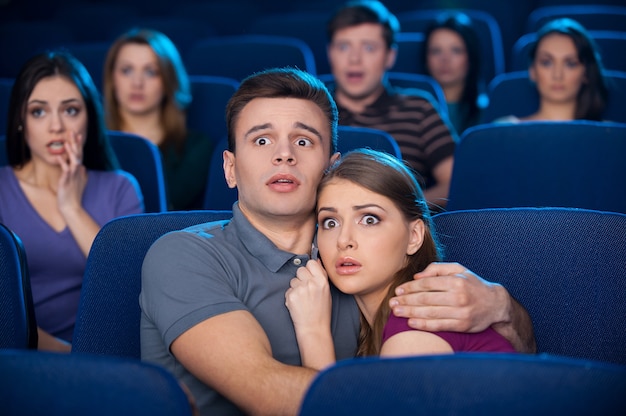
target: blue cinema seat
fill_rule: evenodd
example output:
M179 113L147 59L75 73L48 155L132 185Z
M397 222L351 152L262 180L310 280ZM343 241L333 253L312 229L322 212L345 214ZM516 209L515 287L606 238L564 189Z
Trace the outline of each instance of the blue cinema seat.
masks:
M21 349L36 349L38 340L33 300L31 290L29 271L24 247L19 237L6 226L0 223L0 349L8 348Z
M626 152L626 124L620 123L581 121L558 122L540 121L519 123L485 124L473 127L464 132L455 151L455 158L447 206L448 211L471 209L520 207L573 207L626 213L626 164L623 159Z
M193 414L189 398L175 377L162 367L142 361L89 354L70 354L39 351L9 350L0 350L0 399L4 415L39 415L54 416L81 415L102 416L131 414L137 416L188 416Z
M459 263L489 281L502 284L513 298L520 302L528 312L533 324L538 353L626 365L626 265L626 214L620 213L572 208L547 207L543 208L504 208L452 211L438 214L433 217L436 232L444 248L444 260Z
M80 297L74 334L72 344L72 353L85 353L135 358L140 359L140 345L139 330L141 313L138 300L141 287L141 267L146 253L154 241L167 232L206 222L231 218L231 211L184 211L131 215L115 219L104 225L96 237L90 251L87 261Z
M457 415L472 416L499 415L524 416L531 415L582 414L623 415L626 408L626 367L585 360L569 359L547 355L527 355L466 353L460 354L390 358L370 357L344 360L321 371L314 380L306 394L298 416L389 415Z

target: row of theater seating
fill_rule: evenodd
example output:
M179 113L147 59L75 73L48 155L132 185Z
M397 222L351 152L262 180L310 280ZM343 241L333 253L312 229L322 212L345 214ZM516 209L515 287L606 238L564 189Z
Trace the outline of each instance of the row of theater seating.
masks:
M220 76L193 75L189 77L193 99L187 110L187 122L190 129L200 131L212 138L219 138L226 135L225 110L226 103L239 86L239 80L233 78ZM389 72L387 76L392 85L402 88L408 88L418 90L422 93L427 93L429 98L440 104L440 112L444 115L448 114L443 92L441 88L433 78L425 75L395 72ZM11 89L14 82L13 78L0 78L0 135L6 131L6 120ZM333 83L333 76L329 74L318 77L329 86Z
M484 124L470 129L463 134L455 153L455 160L447 210L526 206L556 206L586 208L626 213L626 193L617 191L626 188L626 165L622 160L626 150L626 123L575 121L571 122L529 122L521 124ZM147 212L166 212L164 183L159 151L152 143L138 136L119 132L110 131L109 136L123 169L136 176L143 193ZM210 165L203 209L230 209L237 196L236 191L227 187L222 170L222 151L228 147L225 136L217 143ZM373 129L339 126L339 151L343 153L358 147L369 147L401 157L397 142L386 133ZM0 135L0 166L7 163L4 151L4 140Z
M583 208L626 213L626 165L622 162L626 151L626 123L573 121L569 122L528 122L520 124L485 124L468 129L462 136L456 150L447 210L455 210L489 208L554 206ZM139 136L110 131L109 136L122 168L135 176L141 187L147 212L166 212L164 181L159 151L156 146ZM236 190L227 187L222 169L222 153L228 146L225 136L216 145L209 167L203 209L230 210L237 197ZM373 129L339 126L339 151L343 153L358 147L369 147L401 157L398 145L390 135ZM0 166L6 163L3 140L0 136Z
M294 20L293 29L315 41L324 38L324 21L339 4L334 0L322 0L314 2L301 0L264 2L240 0L201 2L184 0L159 0L151 1L148 6L143 0L132 0L108 1L104 4L92 1L67 1L57 5L50 2L29 8L27 4L39 0L24 0L14 4L14 9L23 6L21 10L8 10L0 15L0 21L7 22L19 20L34 21L61 21L65 30L52 36L71 36L81 41L108 41L127 25L129 20L141 21L165 29L171 29L174 37L181 42L181 47L195 35L231 35L255 32L254 26L262 26L263 21L270 24L276 21L284 28L290 27L290 20ZM384 2L391 11L399 16L420 10L430 10L442 8L473 9L484 11L494 18L502 29L502 38L505 49L512 46L513 40L525 33L525 21L533 10L546 5L547 0L520 2L511 1L495 3L488 0L458 0L452 3L443 3L437 0L414 2L398 0L388 0ZM309 21L308 15L318 24L310 31L302 31L297 26L300 20ZM185 18L188 22L184 30L168 17L175 17L177 22ZM270 27L260 27L261 33L274 30ZM602 0L608 4L619 4L617 0Z
M447 211L485 208L544 207L548 206L571 207L626 213L626 170L623 160L626 150L626 123L573 121L569 122L528 122L520 124L483 124L467 130L461 137L455 153L455 159L447 207ZM399 156L399 152L392 137L382 132L375 130L341 126L339 130L339 151L345 152L358 147L369 147ZM223 140L217 147L210 168L209 181L204 205L204 209L229 209L236 198L236 192L226 186L223 175L220 150L227 146Z
M271 35L247 35L224 38L209 38L194 44L187 56L187 69L190 74L194 100L189 111L190 127L204 132L215 139L224 135L223 120L212 123L206 122L207 116L213 121L211 114L218 114L221 118L223 97L235 87L242 78L263 68L279 66L295 66L316 74L328 83L332 83L332 75L318 72L319 63L308 45L301 39ZM519 58L518 72L501 73L501 66L494 59L492 67L485 65L484 80L490 82L482 87L482 106L486 108L483 122L489 122L501 115L527 115L535 109L537 100L535 91L529 82L522 63L523 59ZM606 41L604 55L609 83L609 102L603 119L625 123L626 114L622 109L626 100L626 54L621 53L626 47L626 32L603 32L596 32ZM389 76L391 83L399 86L424 89L432 94L442 104L441 108L445 110L443 93L434 80L422 74L423 69L416 58L423 43L423 35L419 33L402 33L400 37L400 51L397 62ZM84 44L68 45L69 50L85 64L98 88L102 89L103 65L110 43ZM14 78L10 76L0 76L0 115L6 114L9 90ZM18 54L11 54L12 59L0 60L0 64L23 64ZM526 48L533 35L528 35L520 49ZM0 118L0 131L4 131L5 116ZM493 96L506 98L491 104Z
M151 142L139 136L117 131L109 131L108 135L122 169L133 175L138 182L144 198L145 211L150 213L163 212L167 211L164 176L159 149ZM210 164L210 168L207 174L207 183L203 205L204 209L219 209L230 210L237 197L237 192L227 186L222 168L223 162L222 156L223 150L227 149L227 139L224 135L217 143ZM401 159L401 154L398 144L388 133L372 129L358 127L340 126L339 131L341 138L338 150L343 153L358 147L368 147L388 152ZM0 166L5 166L8 162L6 153L5 136L0 135Z
M276 38L263 38L269 43L262 45L258 39L245 45L239 43L241 50L232 56L248 56L250 60L242 61L238 58L227 65L221 66L206 57L212 54L200 51L192 62L198 67L197 72L210 73L219 73L215 75L190 75L190 81L192 90L193 100L188 110L189 127L203 132L213 138L225 136L225 123L223 119L224 106L239 84L241 78L265 67L293 65L305 68L311 61L297 51L297 47L287 47L292 53L276 55L277 59L264 53L265 47L283 48L275 44ZM538 107L538 98L536 89L528 79L528 73L524 70L504 73L495 77L486 88L481 105L484 107L482 122L490 122L499 117L509 115L523 116L531 113ZM603 119L618 122L626 122L626 114L623 110L626 103L626 64L623 71L613 70L604 71L608 83L609 97ZM446 116L447 108L442 89L432 77L411 72L399 72L395 70L386 74L392 85L403 88L410 88L425 91L440 105L440 111ZM14 78L0 77L0 132L4 132L10 92ZM107 51L103 50L86 50L87 55L81 57L83 62L91 63L89 70L95 76L94 80L102 79L103 56ZM333 83L333 74L324 74L317 76L329 86ZM207 47L218 53L224 45L212 41ZM253 56L244 51L243 48L254 50ZM238 70L228 70L232 66ZM231 44L232 50L238 50ZM626 48L626 31L624 40ZM101 81L97 85L101 89Z
M566 358L549 355L536 356L501 354L458 354L443 356L428 356L387 359L374 358L346 360L328 368L319 374L307 392L299 412L299 416L343 416L349 414L372 415L395 414L431 415L512 415L516 416L560 414L577 415L595 414L622 416L626 407L626 368L593 361ZM193 416L188 397L172 374L162 368L145 362L115 357L80 354L59 354L21 350L0 350L0 397L5 415L33 415L64 416L70 414L88 414L94 416L107 416L115 414L132 414L138 416Z
M241 23L230 25L232 32L211 30L211 24L220 13L215 4L207 3L192 3L175 9L166 16L146 16L127 5L106 6L90 4L85 17L87 6L68 8L54 18L42 21L12 21L4 24L0 30L0 54L13 57L0 63L0 76L14 77L22 62L38 49L64 45L84 61L98 84L106 50L115 37L130 27L140 25L161 30L171 37L180 50L191 74L223 75L241 79L235 65L224 64L224 59L230 55L241 57L238 43L239 37L274 36L296 38L305 45L291 43L292 48L303 49L304 60L290 62L315 73L324 74L330 72L326 56L326 44L325 23L335 6L325 11L309 12L296 11L255 15L246 27ZM568 16L575 18L588 28L598 43L608 69L626 70L626 60L620 51L626 41L626 7L603 5L545 7L534 10L526 19L525 31L515 35L512 43L503 41L502 28L510 26L510 22L500 22L488 12L469 7L460 9L472 18L479 38L482 52L482 80L485 85L496 76L507 71L521 70L526 67L526 49L539 25L551 17ZM424 44L422 33L435 16L448 9L424 9L398 13L403 33L399 36L399 58L394 70L400 72L424 73L419 57ZM289 54L289 51L274 49L263 54ZM255 6L247 7L242 5L238 11L255 11ZM218 72L221 66L232 72ZM250 73L243 67L244 76Z
M503 284L527 309L533 321L539 356L496 354L472 354L396 359L357 359L343 361L321 373L306 396L301 414L346 414L349 410L378 415L395 409L402 414L437 409L444 414L454 414L461 409L471 414L500 413L499 409L515 414L560 412L622 414L626 407L626 333L622 316L626 302L626 239L626 214L568 208L514 208L455 211L434 215L435 226L445 248L445 260L460 262L490 280ZM0 356L0 399L10 414L56 414L91 406L89 414L101 414L124 405L135 414L146 414L146 409L165 414L153 405L165 406L171 414L187 414L189 405L170 374L152 364L140 363L139 314L140 266L148 247L163 233L201 222L230 218L230 211L193 211L135 215L112 220L99 231L88 258L71 354L61 355L25 351L33 339L32 305L23 248L11 231L0 225L1 322L0 341Z

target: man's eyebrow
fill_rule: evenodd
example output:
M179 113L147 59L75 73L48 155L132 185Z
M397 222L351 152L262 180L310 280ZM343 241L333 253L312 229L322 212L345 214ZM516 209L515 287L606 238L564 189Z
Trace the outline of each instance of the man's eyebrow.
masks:
M303 129L308 131L312 133L318 137L320 141L323 141L321 133L316 129L313 127L301 122L297 122L293 124L295 127Z
M267 129L272 127L272 124L270 123L267 123L263 124L254 126L247 131L244 135L244 137L247 137L249 135L258 131Z

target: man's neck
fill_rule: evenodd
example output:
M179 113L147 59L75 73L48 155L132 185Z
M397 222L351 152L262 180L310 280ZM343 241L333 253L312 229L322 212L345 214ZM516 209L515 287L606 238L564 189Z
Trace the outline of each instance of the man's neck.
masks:
M385 90L385 86L382 84L373 92L365 96L353 96L346 94L344 90L337 88L335 94L336 103L353 113L359 114L365 111L366 108L371 105L382 95Z
M254 227L276 245L276 247L284 251L296 254L310 254L316 223L314 214L289 216L279 215L265 215L261 216L256 213L250 212L239 205L243 214Z

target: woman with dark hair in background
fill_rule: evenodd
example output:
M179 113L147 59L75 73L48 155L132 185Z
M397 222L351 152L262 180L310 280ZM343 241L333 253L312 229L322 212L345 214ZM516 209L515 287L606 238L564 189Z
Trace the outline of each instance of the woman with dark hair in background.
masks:
M462 13L446 13L438 17L434 23L426 30L422 59L428 75L432 76L442 88L447 102L449 118L459 135L466 129L478 123L480 118L480 108L478 104L479 90L480 58L480 47L478 38L471 24L470 18Z
M513 122L539 120L566 121L575 120L601 120L608 96L607 82L604 77L601 58L596 45L585 28L575 20L568 18L559 18L546 23L537 33L537 39L530 50L529 78L535 83L539 96L539 109L534 113L522 118L511 116L502 117L494 122Z
M188 76L177 48L167 36L160 32L148 29L131 29L116 40L107 54L104 73L104 94L108 129L136 134L149 140L160 148L167 194L168 210L186 210L201 208L214 144L206 135L187 130L186 110L192 99Z
M21 238L26 251L38 330L39 348L69 352L87 255L98 232L105 223L116 217L143 212L143 199L137 182L130 174L117 170L118 162L108 141L99 96L91 78L82 64L71 55L61 52L50 52L35 56L24 65L16 79L11 92L7 123L6 144L9 166L0 168L0 220Z

